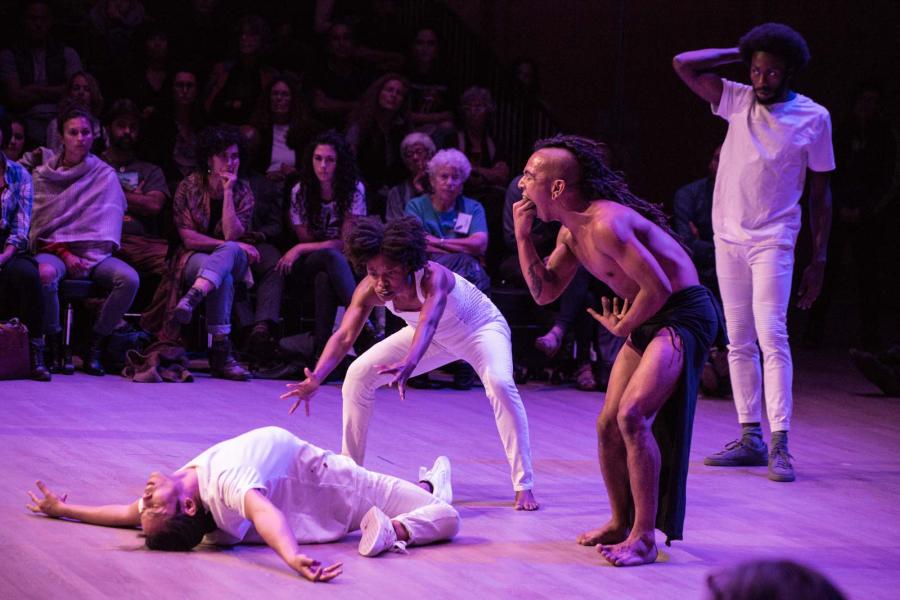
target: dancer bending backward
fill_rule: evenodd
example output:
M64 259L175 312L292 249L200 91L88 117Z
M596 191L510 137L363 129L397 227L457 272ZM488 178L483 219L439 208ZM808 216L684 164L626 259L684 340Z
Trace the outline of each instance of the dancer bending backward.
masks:
M603 558L617 566L651 563L657 558L654 525L667 534L667 542L681 538L686 504L685 490L691 433L699 376L708 351L722 328L710 291L698 284L698 276L690 258L667 225L664 214L654 206L632 195L620 175L610 170L603 159L604 145L578 136L559 136L538 142L519 183L523 198L514 204L514 220L521 267L533 297L540 305L554 301L568 286L580 263L624 300L603 298L601 314L589 308L590 314L616 336L629 338L613 365L605 402L597 423L600 464L611 507L612 517L600 528L582 534L577 541L584 545L596 545ZM530 236L534 216L546 222L562 222L556 246L546 262L537 254Z
M27 505L32 512L108 527L142 527L147 547L154 550L187 551L204 541L215 544L266 543L293 569L310 581L329 581L342 573L341 562L326 567L298 551L297 545L337 541L351 531L362 529L358 552L367 557L390 551L404 552L407 545L422 545L453 538L460 528L458 511L438 497L450 487L449 465L434 477L435 485L413 483L363 469L348 458L323 450L278 427L263 427L216 444L170 475L151 473L141 497L129 504L96 506L69 504L40 481L36 482L42 496L29 492L32 504Z
M510 465L517 510L535 510L539 507L532 493L533 482L527 416L513 379L510 330L499 310L473 285L444 267L427 259L425 232L415 217L402 217L384 225L376 218L357 219L345 240L345 250L354 266L368 273L357 287L339 328L330 338L314 370L305 369L306 380L287 386L292 389L281 398L296 397L291 413L305 400L308 414L309 401L320 385L350 349L373 308L382 305L407 322L408 326L372 347L350 365L343 386L343 435L342 452L362 465L365 454L367 433L377 387L396 384L403 400L407 379L459 359L468 361L480 376L493 409L499 433Z

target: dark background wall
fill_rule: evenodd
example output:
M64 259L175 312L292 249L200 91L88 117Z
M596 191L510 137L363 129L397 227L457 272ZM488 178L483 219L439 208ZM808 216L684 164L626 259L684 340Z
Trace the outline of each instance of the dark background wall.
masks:
M725 122L711 115L707 106L686 89L671 69L671 58L680 51L699 48L736 46L738 38L752 26L768 21L784 21L805 35L814 58L794 87L828 108L837 122L848 110L856 83L867 78L880 81L886 88L886 109L896 117L900 48L900 3L895 0L828 1L714 0L667 1L606 0L447 0L447 4L473 28L492 40L500 59L508 62L521 55L536 59L540 71L543 96L566 130L612 139L623 157L623 166L637 191L654 201L668 201L677 186L703 175L708 155L725 134ZM746 82L746 69L739 65L721 71L725 76Z

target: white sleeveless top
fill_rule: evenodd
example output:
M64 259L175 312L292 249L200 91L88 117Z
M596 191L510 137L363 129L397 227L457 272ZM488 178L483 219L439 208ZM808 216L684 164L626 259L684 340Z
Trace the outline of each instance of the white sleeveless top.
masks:
M489 298L470 282L454 272L455 284L448 296L446 305L435 333L435 337L440 337L453 333L458 333L462 330L471 331L493 321L498 321L506 325L505 319ZM415 328L418 324L420 317L420 311L404 311L395 309L393 301L386 301L385 305L388 310ZM421 290L421 280L424 274L424 268L414 272L416 294L420 302L424 304L425 299Z

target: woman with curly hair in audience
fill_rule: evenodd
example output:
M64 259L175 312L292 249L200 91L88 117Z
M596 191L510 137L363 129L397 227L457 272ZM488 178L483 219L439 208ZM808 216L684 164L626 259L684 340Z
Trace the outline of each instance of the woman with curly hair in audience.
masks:
M142 324L164 341L178 340L180 325L189 323L197 306L206 300L206 329L212 338L209 360L211 374L219 378L245 381L251 376L233 358L229 337L231 330L231 312L235 286L239 283L253 284L248 266L260 259L255 246L240 240L250 231L254 200L249 184L237 176L240 159L241 133L234 127L208 127L200 133L198 144L198 162L204 166L180 182L173 200L174 223L182 244L173 257L169 274L161 285L167 286L165 294L161 292L156 295L165 299L165 307L155 306L146 314ZM179 299L182 286L189 284L189 290Z
M331 131L319 135L307 146L301 166L300 179L290 190L289 219L298 241L280 260L277 267L285 276L294 275L306 282L315 282L315 317L314 336L316 353L320 352L331 333L337 307L348 305L356 285L352 270L343 253L343 234L356 217L366 215L365 189L359 178L356 165L349 148L340 134Z

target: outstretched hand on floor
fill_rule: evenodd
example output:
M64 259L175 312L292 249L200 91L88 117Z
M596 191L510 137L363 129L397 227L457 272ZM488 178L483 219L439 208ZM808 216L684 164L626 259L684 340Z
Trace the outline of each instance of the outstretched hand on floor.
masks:
M342 574L343 563L336 563L324 568L320 562L302 554L298 554L289 561L290 566L308 580L314 582L327 582Z
M67 493L60 497L50 490L42 481L38 480L36 485L44 497L39 499L31 490L27 491L33 503L25 506L31 511L35 513L42 513L52 517L57 517L61 516L61 509L67 498Z

